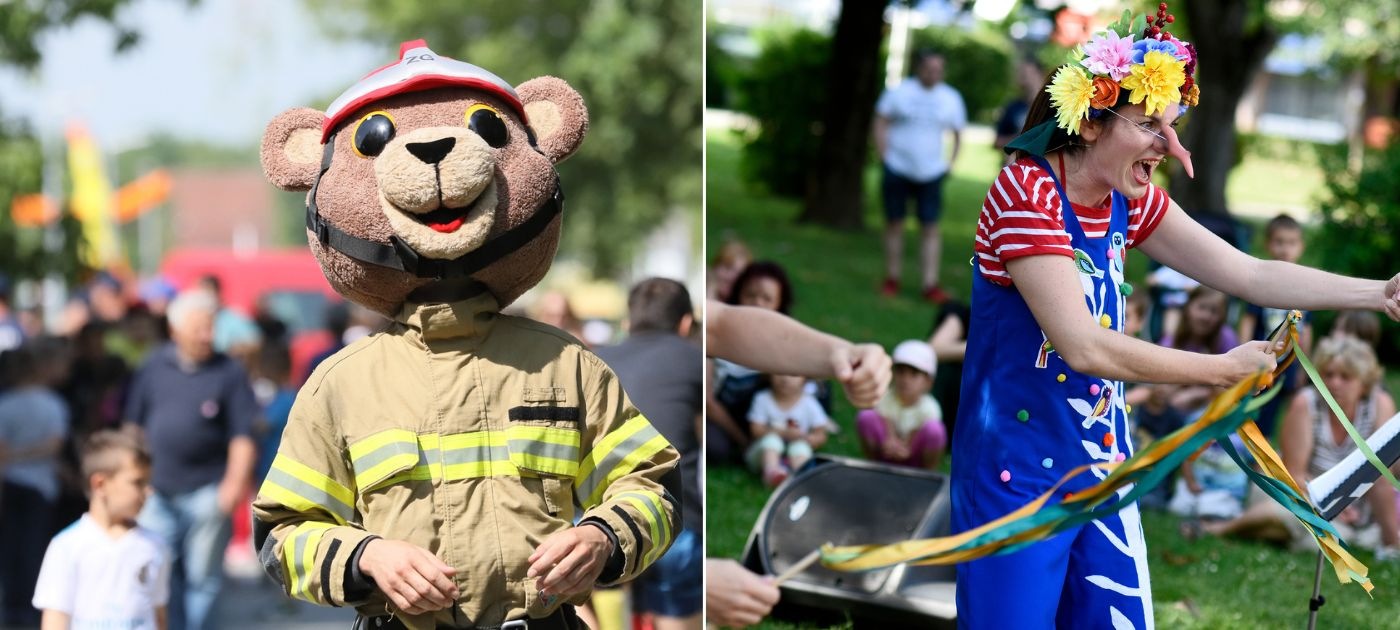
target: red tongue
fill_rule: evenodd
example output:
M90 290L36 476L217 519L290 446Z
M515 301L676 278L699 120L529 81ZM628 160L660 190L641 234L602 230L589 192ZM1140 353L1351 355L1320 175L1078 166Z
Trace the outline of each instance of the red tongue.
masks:
M436 232L443 233L451 233L456 231L465 222L465 217L460 216L450 221L441 223L433 222L429 222L425 224Z

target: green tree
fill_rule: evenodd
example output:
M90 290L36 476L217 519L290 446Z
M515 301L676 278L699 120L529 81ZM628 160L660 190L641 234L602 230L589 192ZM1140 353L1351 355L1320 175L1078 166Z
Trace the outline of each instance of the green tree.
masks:
M581 93L590 109L591 127L581 150L560 167L568 199L563 248L566 253L590 262L598 275L612 275L625 267L648 231L676 209L699 217L702 186L702 13L700 3L657 0L522 0L506 3L425 3L414 0L354 0L348 3L317 1L312 6L328 25L344 23L347 11L359 19L346 26L334 26L341 34L383 43L387 55L401 41L423 37L439 53L489 68L514 84L545 74L563 77Z
M54 272L73 281L83 270L79 257L82 240L77 224L68 213L49 231L37 228L21 228L12 221L10 210L15 196L40 192L42 176L43 156L38 142L26 125L5 122L0 111L0 171L6 174L0 178L0 271L16 278L38 278ZM0 64L23 70L31 70L41 61L43 51L37 46L41 35L50 30L68 25L83 17L95 17L112 25L117 31L116 51L121 52L138 42L136 30L119 23L116 13L129 0L51 0L46 2L17 1L0 3ZM62 243L61 249L53 250L50 243Z
M1202 96L1182 134L1182 143L1193 151L1195 179L1180 176L1181 166L1172 167L1171 196L1191 212L1228 213L1224 195L1228 174L1237 161L1238 146L1234 127L1235 113L1244 92L1284 33L1321 36L1327 44L1333 62L1344 67L1361 64L1393 75L1400 57L1400 5L1394 2L1354 2L1350 0L1306 0L1289 4L1263 0L1186 0L1174 4L1183 23L1183 35L1196 45L1201 60L1197 74Z
M1355 276L1383 279L1388 278L1396 272L1394 252L1400 247L1400 141L1392 141L1387 148L1369 153L1359 173L1346 169L1345 158L1340 152L1325 152L1320 154L1327 172L1326 193L1321 205L1322 222L1308 249L1326 253L1325 264L1328 269ZM1382 358L1393 361L1400 357L1400 333L1392 326L1388 326L1381 347Z
M827 101L821 120L819 146L807 181L804 205L799 219L838 228L861 228L863 212L863 173L866 164L875 104L880 90L880 49L883 41L885 26L883 17L888 0L845 0L842 5L832 39L832 48L825 74Z
M744 181L781 196L799 198L804 194L812 159L820 147L819 121L826 109L827 97L825 73L831 48L831 37L806 28L778 27L754 33L761 50L736 81L736 106L758 122L753 129L744 131L740 168Z

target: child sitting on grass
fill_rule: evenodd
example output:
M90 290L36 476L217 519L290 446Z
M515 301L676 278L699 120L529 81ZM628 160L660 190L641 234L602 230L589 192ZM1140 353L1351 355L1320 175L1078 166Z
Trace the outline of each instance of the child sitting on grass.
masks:
M766 486L775 487L787 478L789 471L797 471L810 459L814 451L825 444L830 420L815 397L806 391L807 379L799 376L771 375L769 388L756 393L748 415L754 441L747 453L746 459L750 467L761 472ZM787 460L785 468L783 460L785 454Z
M922 340L907 340L897 345L892 354L893 368L893 386L875 408L862 411L857 415L857 429L866 457L878 461L934 469L939 465L947 438L940 407L930 394L936 368L935 356L931 346Z

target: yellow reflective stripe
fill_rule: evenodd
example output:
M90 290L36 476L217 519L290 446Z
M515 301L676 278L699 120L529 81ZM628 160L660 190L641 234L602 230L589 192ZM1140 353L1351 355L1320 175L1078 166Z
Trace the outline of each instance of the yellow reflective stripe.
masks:
M378 432L349 445L348 450L352 460L362 460L364 456L392 443L400 443L417 444L417 435L411 430L395 428Z
M602 483L598 484L589 496L587 505L596 505L600 503L604 494L609 487L620 478L632 472L640 462L649 459L657 453L669 446L669 442L661 434L657 435L629 453L610 470Z
M311 588L311 578L316 568L316 554L319 543L325 532L333 526L328 523L313 521L304 521L297 526L283 543L284 561L288 569L288 590L292 597L314 603L318 603Z
M376 433L349 445L349 453L355 473L355 482L361 492L380 486L389 477L395 475L396 471L412 468L419 464L423 452L419 447L419 436L407 429L390 429Z
M665 503L661 496L649 490L635 490L622 493L619 498L635 497L644 501L648 510L644 514L659 523L661 534L661 540L656 542L656 548L666 548L672 539L672 533L670 527L670 522L663 507Z
M649 423L644 416L638 415L625 423L596 442L589 453L582 458L579 469L575 476L575 484L577 488L583 489L585 481L593 474L596 467L605 457L621 443L641 431L651 428Z
M297 461L282 453L277 453L263 486L274 485L287 492L295 495L335 516L342 521L349 521L353 515L355 495L352 490L324 474Z
M389 457L372 467L362 472L357 471L355 476L357 486L364 491L383 484L379 482L394 471L406 468L422 468L427 469L427 467L414 467L420 459L418 454L401 453Z
M577 430L525 425L512 425L507 429L509 453L510 460L518 467L540 472L572 477L578 472L579 466L578 458L581 440L580 434Z
M439 444L441 448L441 474L445 480L451 481L498 476L520 476L520 472L510 459L507 449L507 434L499 431L478 431L441 436Z
M670 525L660 508L661 502L660 497L652 492L644 490L622 493L618 498L632 505L636 510L648 523L651 534L651 548L645 559L646 563L652 563L669 544L670 538Z
M269 476L260 489L259 494L270 499L283 506L297 512L308 513L315 511L323 512L335 519L338 524L344 524L350 520L337 511L330 511L329 507L311 500L278 484Z
M494 476L521 476L508 451L508 434L503 431L481 431L443 435L434 433L416 434L404 429L393 429L377 433L350 446L351 459L356 468L355 479L360 492L407 481L440 480L451 481ZM550 436L548 441L552 444L562 438Z

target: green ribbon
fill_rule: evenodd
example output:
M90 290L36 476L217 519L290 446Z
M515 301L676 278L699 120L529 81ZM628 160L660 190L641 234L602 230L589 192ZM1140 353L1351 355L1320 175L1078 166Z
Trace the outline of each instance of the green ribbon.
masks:
M1320 394L1341 423L1351 439L1366 458L1396 489L1400 491L1400 483L1387 466L1381 462L1373 450L1348 419L1325 385L1315 366L1305 354L1299 350L1295 349L1296 360L1300 363ZM1320 422L1324 420L1320 418L1316 420Z
M1281 392L1281 385L1275 385L1253 400L1240 400L1231 411L1190 438L1178 448L1167 453L1154 466L1129 472L1127 467L1121 465L1099 483L1123 485L1134 484L1130 491L1111 501L1102 501L1096 505L1088 505L1071 498L1062 502L1048 505L1024 518L1006 523L960 545L948 552L963 551L983 546L997 547L989 556L1010 553L1040 541L1032 540L1009 544L998 544L1027 530L1052 523L1049 536L1116 513L1153 490L1190 456L1214 440L1229 441L1227 436L1248 420L1248 415ZM850 561L880 544L847 553L823 552L822 561L828 564ZM1135 454L1134 458L1153 457L1164 440L1157 441ZM936 561L937 555L926 555L903 560L909 562Z

